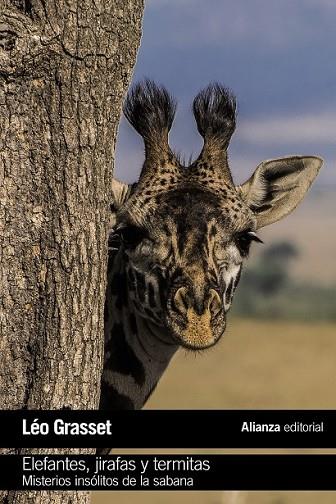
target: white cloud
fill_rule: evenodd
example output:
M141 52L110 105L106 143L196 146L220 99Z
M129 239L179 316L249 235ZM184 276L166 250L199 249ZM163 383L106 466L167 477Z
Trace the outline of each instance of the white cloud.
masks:
M146 5L153 7L159 8L167 5L171 7L175 7L187 5L199 8L202 3L204 3L204 0L146 0ZM327 8L336 9L336 5L335 0L305 0L305 5L311 5L317 7L323 7ZM223 4L223 0L208 0L207 4L209 8L213 8L217 5ZM302 0L285 0L281 0L283 4L289 5L295 3L297 3L303 7ZM250 0L236 0L236 4L242 4L246 6L250 5ZM269 0L261 0L267 6L272 6ZM256 2L253 7L257 11ZM273 2L273 6L274 4L277 2Z
M155 45L168 42L174 46L180 46L193 45L198 46L245 42L257 42L266 47L288 47L295 41L304 43L308 38L311 42L325 36L325 30L330 30L334 28L334 20L332 16L336 8L336 0L306 0L303 5L302 0L283 0L279 1L261 0L207 0L148 0L147 13L155 13L156 17L153 21L159 23L161 32L166 35L152 41Z
M254 144L264 144L281 145L286 144L291 145L299 143L317 143L325 145L330 144L336 145L336 114L332 114L328 112L324 112L320 114L308 114L257 120L247 120L241 123L239 129L239 136L241 140Z

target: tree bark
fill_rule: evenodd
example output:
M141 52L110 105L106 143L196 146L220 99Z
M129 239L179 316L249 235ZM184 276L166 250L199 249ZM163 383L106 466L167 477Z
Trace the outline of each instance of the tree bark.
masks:
M98 406L103 347L103 316L107 255L107 234L114 149L122 99L129 82L140 40L144 0L0 0L0 335L0 407L4 409L28 408L33 409L92 409ZM76 503L88 502L88 494L83 492L45 492L3 492L0 502L13 503L31 502Z

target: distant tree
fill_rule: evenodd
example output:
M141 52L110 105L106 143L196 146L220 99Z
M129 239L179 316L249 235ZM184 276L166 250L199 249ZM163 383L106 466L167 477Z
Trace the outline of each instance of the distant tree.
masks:
M281 262L284 264L290 260L295 258L299 256L299 251L297 247L292 243L287 241L283 241L271 245L263 252L262 256L262 260L265 260Z
M294 244L286 241L271 245L264 251L255 269L253 269L249 272L252 276L249 281L253 281L255 286L260 293L266 296L275 294L281 290L288 282L290 261L298 256L299 254L298 250Z
M247 269L243 276L244 288L245 293L244 298L246 301L247 296L254 296L258 295L267 296L274 295L280 291L288 282L290 261L299 255L298 249L291 243L286 241L277 243L269 247L264 251L256 264L252 267Z

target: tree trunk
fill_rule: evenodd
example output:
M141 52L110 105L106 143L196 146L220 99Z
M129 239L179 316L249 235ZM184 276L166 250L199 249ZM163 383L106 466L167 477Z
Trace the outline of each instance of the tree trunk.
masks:
M1 263L0 278L0 407L4 409L28 408L45 409L92 409L98 406L103 346L103 312L105 289L109 208L115 139L123 95L127 89L140 40L143 0L0 0L0 259ZM10 492L1 495L0 502L24 502L81 503L88 502L88 494L79 492Z

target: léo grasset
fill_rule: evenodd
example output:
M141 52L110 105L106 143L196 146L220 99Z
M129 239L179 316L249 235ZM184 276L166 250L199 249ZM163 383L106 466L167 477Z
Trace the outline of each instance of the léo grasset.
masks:
M102 381L101 408L106 410L139 409L144 405L178 347L199 351L214 346L225 332L228 312L239 280L244 259L248 256L251 243L260 241L257 230L280 219L292 211L303 198L316 176L323 162L321 158L313 156L293 156L265 161L258 166L248 181L238 187L234 185L228 162L227 149L236 124L236 100L229 90L218 84L211 84L197 95L193 103L193 110L199 132L205 140L200 156L188 166L184 166L179 158L169 147L168 134L174 118L176 103L166 90L149 80L136 85L129 93L124 106L126 118L143 138L145 146L145 160L138 182L130 185L114 180L112 185L114 222L109 241L108 278L105 311L105 361Z

